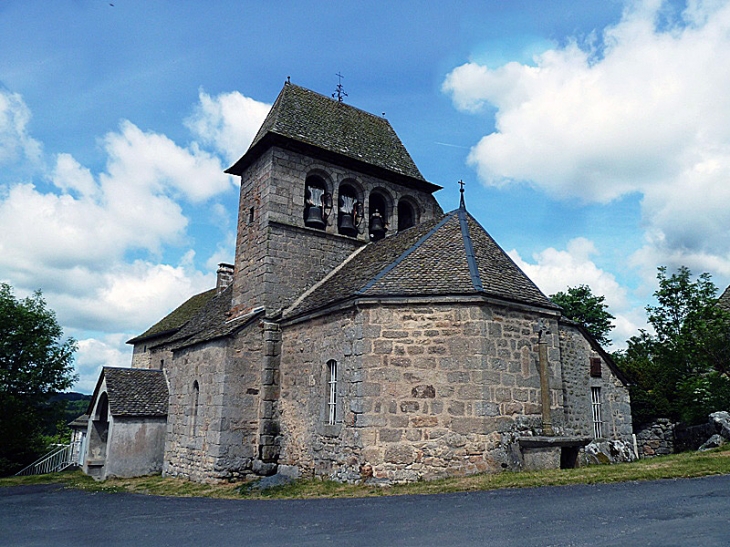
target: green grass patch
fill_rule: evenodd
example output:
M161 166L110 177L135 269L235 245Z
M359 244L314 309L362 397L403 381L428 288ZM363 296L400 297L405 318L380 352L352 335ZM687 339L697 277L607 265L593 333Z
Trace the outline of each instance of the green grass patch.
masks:
M260 491L241 487L243 483L203 484L175 478L151 476L128 479L114 479L98 482L78 471L27 477L13 477L0 479L0 487L39 484L59 484L65 487L97 492L128 492L148 495L237 499L294 499L366 497L390 495L417 495L514 488L604 483L697 477L730 473L730 443L721 448L705 452L691 452L621 464L588 466L574 469L475 475L391 486L353 485L324 480L299 480L292 483Z

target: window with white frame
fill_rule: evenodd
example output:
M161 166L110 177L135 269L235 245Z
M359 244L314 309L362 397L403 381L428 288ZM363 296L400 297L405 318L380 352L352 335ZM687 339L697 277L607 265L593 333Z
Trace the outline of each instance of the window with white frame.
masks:
M334 425L337 420L337 370L338 366L337 361L333 360L327 361L327 379L328 377L327 385L328 389L327 408L327 425Z
M601 387L591 387L592 416L593 424L593 434L594 438L601 438L602 436L601 396Z

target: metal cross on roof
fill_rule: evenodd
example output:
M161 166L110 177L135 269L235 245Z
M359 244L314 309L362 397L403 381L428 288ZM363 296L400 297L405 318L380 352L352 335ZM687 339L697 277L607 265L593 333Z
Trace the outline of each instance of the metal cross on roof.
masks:
M464 190L465 182L464 184L463 180L459 180L458 183L460 186L460 208L465 209Z
M343 87L341 81L344 76L339 72L335 74L338 76L338 84L335 93L331 94L333 98L337 98L338 102L343 102L343 98L348 96Z

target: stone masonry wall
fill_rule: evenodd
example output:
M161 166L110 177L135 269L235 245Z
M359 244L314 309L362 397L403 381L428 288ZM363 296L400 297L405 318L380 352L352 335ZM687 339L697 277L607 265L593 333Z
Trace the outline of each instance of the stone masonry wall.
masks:
M320 476L352 481L358 479L363 443L360 430L353 427L357 416L363 412L362 376L362 358L363 336L360 315L353 310L346 310L326 317L285 327L282 331L280 370L281 385L280 412L281 444L279 466L295 467L305 476ZM327 425L328 372L327 363L330 359L338 362L337 403L337 420L335 425Z
M601 360L601 378L590 376L590 359L601 356L591 348L590 343L576 327L561 322L560 329L560 343L563 365L563 387L565 406L565 414L566 434L593 437L593 426L591 402L591 387L601 387L601 415L603 423L603 437L632 443L632 423L630 401L628 389L611 371L605 361Z
M538 348L539 316L533 312L512 310L500 306L443 304L418 307L374 307L364 311L363 327L366 334L363 359L365 378L363 389L366 399L362 416L355 423L365 428L363 435L369 444L363 454L366 466L370 466L376 479L395 481L521 468L523 461L513 443L516 433L541 433L540 379L538 369ZM555 337L548 336L552 408L562 406L559 354ZM557 431L563 425L557 415L553 421ZM545 317L548 327L554 321Z
M253 472L254 462L257 458L259 434L259 408L262 354L263 348L261 330L258 325L251 325L232 339L224 338L177 351L167 371L170 391L167 437L163 470L164 475L181 476L202 482L211 482L238 477ZM198 407L196 416L193 401L195 380L199 384Z
M675 428L677 424L672 423L669 419L658 419L655 422L648 424L637 430L636 435L639 457L644 458L673 454L675 449Z
M514 440L518 433L541 434L540 381L537 363L539 316L531 311L512 311L498 306L448 303L444 304L363 307L354 317L343 311L337 320L317 320L284 328L282 351L282 432L286 440L280 463L299 466L305 473L344 480L369 479L390 482L520 468L524 462ZM344 363L338 385L341 395L341 424L324 428L326 361L331 358ZM555 429L562 429L562 417L554 410L562 406L559 353L556 336L548 336L551 377L551 395ZM553 318L543 317L554 333L558 328Z

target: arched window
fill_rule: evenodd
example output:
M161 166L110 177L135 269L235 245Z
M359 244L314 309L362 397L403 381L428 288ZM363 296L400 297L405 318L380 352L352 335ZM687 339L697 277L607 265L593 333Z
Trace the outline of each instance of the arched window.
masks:
M398 232L414 226L417 222L416 217L416 213L413 205L406 200L402 199L398 202Z
M356 190L351 186L347 184L343 184L339 187L338 198L338 232L352 237L356 237L358 233L358 227L362 218L363 212L363 208L362 203L359 199Z
M370 194L369 203L369 234L371 241L376 241L384 238L388 227L389 215L388 204L385 197L378 193L374 192Z
M332 208L332 196L327 192L327 188L323 178L317 175L311 175L307 177L305 184L305 196L304 219L305 225L309 227L324 230L327 224L327 218Z
M195 436L198 418L199 406L199 394L200 390L198 381L194 380L192 388L190 406L190 436Z
M329 360L327 363L327 386L328 390L327 401L327 425L334 425L337 421L337 391L338 363L334 360Z

